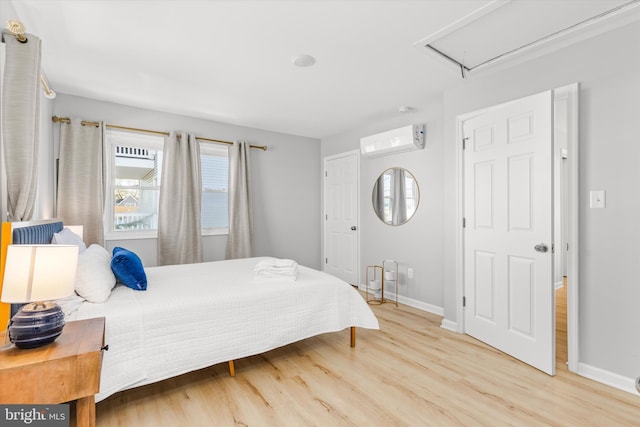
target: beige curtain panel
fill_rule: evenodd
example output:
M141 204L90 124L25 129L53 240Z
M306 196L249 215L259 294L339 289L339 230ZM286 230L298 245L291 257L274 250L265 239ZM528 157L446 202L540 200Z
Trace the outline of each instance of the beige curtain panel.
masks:
M170 265L202 262L201 223L201 198L202 186L199 142L193 134L172 131L165 139L163 151L162 176L161 178L158 217L158 259L159 265Z
M104 123L100 123L98 127L92 126L82 126L80 119L72 118L70 124L62 124L60 128L60 155L58 175L57 216L63 219L64 223L70 225L84 225L84 239L87 245L94 244L104 245L103 221L104 205L104 137L103 133Z
M7 195L7 217L9 221L24 221L32 219L37 188L37 178L40 102L39 82L41 50L41 42L38 37L27 34L27 43L22 43L12 36L5 36L6 49L2 101L2 139L6 171Z
M251 208L250 169L250 157L249 155L250 145L244 142L235 142L229 148L229 191L228 195L229 199L228 203L229 207L229 232L226 249L226 259L246 258L253 256L252 231Z

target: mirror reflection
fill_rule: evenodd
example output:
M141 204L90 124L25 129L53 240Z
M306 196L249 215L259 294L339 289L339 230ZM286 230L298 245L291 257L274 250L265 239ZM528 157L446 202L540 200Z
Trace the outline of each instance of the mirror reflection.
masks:
M417 208L419 201L419 190L417 182L414 176L408 170L401 168L390 168L383 172L376 181L373 188L372 200L375 213L385 223L391 225L400 225L406 223L414 214Z

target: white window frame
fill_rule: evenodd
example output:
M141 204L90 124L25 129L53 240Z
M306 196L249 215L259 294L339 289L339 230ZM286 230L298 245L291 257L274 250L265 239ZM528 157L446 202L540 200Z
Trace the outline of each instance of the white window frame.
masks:
M164 145L164 137L135 132L107 129L105 145L105 189L104 202L105 212L103 216L104 234L105 240L110 241L141 239L157 239L157 229L151 230L127 230L117 231L113 230L114 214L113 196L115 189L114 181L115 157L115 146L132 146L152 150L163 151ZM201 155L217 155L228 154L228 147L200 142ZM201 228L201 236L227 235L230 231L228 227Z

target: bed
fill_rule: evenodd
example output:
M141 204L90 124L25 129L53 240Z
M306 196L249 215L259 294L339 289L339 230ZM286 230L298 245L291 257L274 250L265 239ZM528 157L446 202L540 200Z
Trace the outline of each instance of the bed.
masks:
M145 268L148 284L146 292L116 284L105 303L90 303L79 298L68 299L62 304L68 321L102 316L106 318L106 342L110 349L104 353L100 391L95 400L100 401L119 391L151 383L216 364L228 362L233 376L233 360L257 354L317 335L351 328L351 345L355 347L355 327L378 329L378 321L360 294L351 286L338 278L310 268L299 266L297 280L255 279L253 269L263 258L243 259ZM20 243L44 243L38 242L20 240ZM3 241L6 234L3 226Z

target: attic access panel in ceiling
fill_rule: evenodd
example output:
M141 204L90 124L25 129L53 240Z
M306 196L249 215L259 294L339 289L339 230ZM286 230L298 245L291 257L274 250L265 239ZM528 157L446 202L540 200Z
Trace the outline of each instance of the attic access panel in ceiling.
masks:
M544 1L509 0L493 0L466 16L431 35L420 40L414 44L426 53L446 62L462 72L463 77L469 72L477 70L518 58L523 59L525 55L542 49L553 50L595 34L640 19L640 0L594 0L576 1L566 0Z

